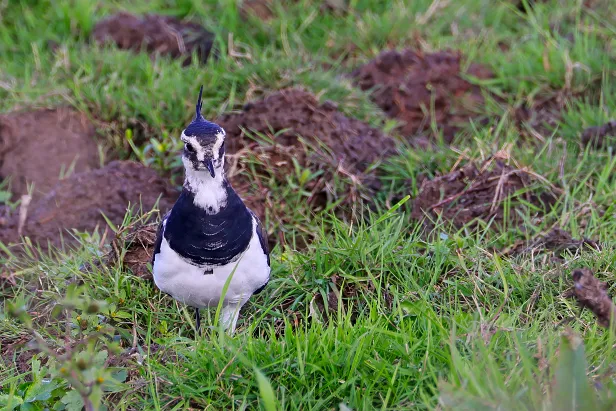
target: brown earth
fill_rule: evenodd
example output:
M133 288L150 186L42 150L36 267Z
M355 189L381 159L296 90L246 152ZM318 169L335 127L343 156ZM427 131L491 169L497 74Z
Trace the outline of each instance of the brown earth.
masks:
M31 363L32 357L38 352L27 347L28 343L33 338L25 334L14 336L15 337L0 337L0 363L9 364L13 364L19 373L26 373L31 371ZM2 382L0 380L0 388L7 388L2 386Z
M460 53L446 51L434 53L423 53L408 49L401 51L385 51L373 60L353 71L351 75L358 86L363 90L372 90L372 100L389 116L402 122L398 132L413 141L422 142L420 134L426 134L430 138L434 138L434 134L431 130L431 123L435 122L438 129L442 131L445 142L450 143L458 131L468 123L470 119L478 119L484 102L481 87L472 84L463 78L461 70L462 57ZM492 78L491 70L481 65L472 63L466 74L482 79Z
M240 10L240 14L244 19L248 18L251 14L263 21L269 21L274 15L272 8L272 0L245 0L241 2Z
M566 96L562 94L556 94L543 97L534 101L530 104L524 103L514 109L513 117L522 137L539 140L543 142L549 138L557 127L562 117L562 113L566 106Z
M61 174L72 172L79 173L99 167L99 154L96 142L96 131L94 126L85 115L68 108L57 108L32 111L16 112L0 115L0 178L11 178L11 190L15 200L28 191L28 183L34 183L33 199L38 199L48 192L58 181Z
M314 301L324 319L328 320L331 316L335 316L340 307L343 314L351 310L352 315L351 319L353 322L364 305L360 298L361 292L375 296L378 294L377 289L373 281L359 282L348 282L343 278L336 274L330 277L329 289L326 301L320 292L314 296ZM379 290L382 295L385 310L391 310L393 303L393 298L385 288Z
M173 17L148 14L140 17L124 12L110 16L98 22L94 28L92 35L95 41L102 43L112 42L122 49L138 51L144 50L153 55L168 55L174 58L183 58L183 65L190 65L192 58L192 53L196 52L200 62L206 62L213 48L214 35L203 28L200 24L189 21L182 21Z
M252 15L265 22L271 20L274 15L274 4L273 0L242 0L239 10L241 16L246 19ZM320 6L320 10L323 12L330 12L338 14L345 12L348 7L347 0L324 0ZM286 4L281 3L284 7Z
M266 209L281 218L293 211L284 209L285 205L271 198L270 189L262 183L272 177L280 183L286 186L288 176L295 174L295 161L301 169L321 174L307 182L303 189L312 195L306 200L313 209L318 210L331 200L342 199L342 204L351 204L357 201L362 188L373 188L377 182L373 175L365 172L369 165L395 152L396 144L394 140L359 120L347 117L339 111L334 103L327 101L320 105L314 95L302 89L292 88L278 91L263 99L246 104L240 112L223 115L217 121L227 132L226 142L228 157L229 178L233 186L264 222ZM349 182L345 193L335 192L332 182L335 175ZM257 161L252 161L260 177L254 181L249 178L251 162L249 155ZM248 136L244 129L253 136L263 134L268 141L258 142ZM271 242L283 240L270 235Z
M412 205L412 218L419 220L428 217L426 221L437 220L439 216L459 228L468 224L475 225L479 219L485 222L493 219L498 225L504 222L511 223L520 223L516 210L522 210L527 207L522 202L526 202L541 209L546 209L556 202L557 196L554 190L536 176L523 169L518 169L504 163L502 159L493 158L486 161L478 167L473 163L431 180L424 180ZM507 216L505 216L505 201L510 201L511 207Z
M573 270L572 277L574 282L574 286L571 294L577 299L578 303L582 308L586 308L592 311L595 315L599 324L603 327L610 327L610 323L616 314L616 307L607 292L608 288L607 283L599 281L593 274L591 270L587 268Z
M234 113L221 116L217 121L225 130L227 134L226 143L228 152L232 154L248 148L257 148L258 144L244 133L243 128L252 133L261 133L273 139L274 146L301 148L300 136L307 140L312 149L318 152L312 161L319 161L354 172L363 172L368 165L394 152L395 148L394 140L359 120L347 117L337 109L337 105L329 100L320 105L314 95L300 88L291 88L278 91L261 100L245 104L240 113ZM305 153L297 152L297 159L303 162L307 160ZM323 143L327 148L317 147Z
M597 250L601 249L600 245L595 241L588 238L574 239L570 233L558 227L555 227L546 233L537 236L529 241L521 241L503 251L503 254L509 255L513 255L531 253L535 254L548 251L557 254L561 254L565 252L575 252L578 250L586 248Z
M157 221L128 227L124 232L117 233L112 243L111 249L105 257L103 263L108 266L115 266L122 257L121 264L123 268L131 271L133 275L149 280L153 278L151 270L149 266L152 260L160 218ZM126 251L122 256L122 250Z
M98 226L102 230L108 226L101 212L116 226L122 223L129 204L138 210L141 202L144 212L152 209L160 195L159 209L162 211L170 209L178 194L169 187L168 183L157 175L155 171L135 162L129 161L113 161L104 168L77 174L59 182L48 194L39 200L31 203L27 210L27 217L23 226L22 234L30 237L31 241L44 245L48 241L57 246L62 245L62 238L71 243L72 236L59 234L65 230L74 229L82 231L92 231ZM19 240L19 213L13 213L4 227L0 227L0 241L15 242Z
M583 145L590 145L596 148L605 148L616 143L616 120L612 120L600 126L588 127L582 133L581 138Z

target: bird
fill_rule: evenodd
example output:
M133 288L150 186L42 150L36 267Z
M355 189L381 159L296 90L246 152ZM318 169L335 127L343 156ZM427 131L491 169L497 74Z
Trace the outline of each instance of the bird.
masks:
M224 168L225 160L225 130L217 124L206 120L201 113L203 86L200 87L194 120L181 132L181 140L184 144L181 155L184 171L184 180L181 193L172 207L163 217L158 226L154 250L151 263L154 282L160 290L180 302L195 309L196 332L200 331L200 309L218 306L222 299L220 318L223 329L233 335L235 331L240 309L252 296L261 292L270 281L270 252L268 244L267 232L256 214L247 206L229 182ZM222 294L227 281L229 285L223 298Z

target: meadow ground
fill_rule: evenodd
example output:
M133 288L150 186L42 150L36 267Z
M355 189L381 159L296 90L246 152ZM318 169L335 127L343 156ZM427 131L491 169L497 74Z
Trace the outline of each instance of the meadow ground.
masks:
M165 1L0 1L0 207L0 406L4 409L316 409L612 409L616 399L614 334L610 329L615 272L616 128L616 16L609 0L429 0ZM182 178L179 134L192 118L198 87L204 85L204 115L227 128L230 180L266 224L272 251L272 282L242 310L237 333L230 337L216 328L217 310L207 313L205 334L196 337L192 312L159 291L152 282L148 262L159 212L172 205ZM607 285L591 289L593 274ZM581 310L575 296L598 311Z

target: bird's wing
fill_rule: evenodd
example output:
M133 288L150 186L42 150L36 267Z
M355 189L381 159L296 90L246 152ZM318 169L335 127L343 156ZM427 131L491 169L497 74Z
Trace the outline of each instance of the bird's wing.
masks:
M249 210L251 214L254 218L257 224L256 231L261 247L264 253L267 257L268 267L270 264L270 256L267 231L264 226L256 215L252 210Z
M155 255L159 253L160 253L161 246L163 237L163 227L164 223L168 217L170 212L168 212L168 213L164 215L160 222L158 227L157 232L154 250L152 256L151 262L152 266L154 265Z

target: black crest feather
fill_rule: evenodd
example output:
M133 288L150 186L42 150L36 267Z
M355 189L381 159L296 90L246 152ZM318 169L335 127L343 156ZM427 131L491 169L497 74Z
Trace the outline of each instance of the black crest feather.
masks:
M200 90L198 100L196 106L196 115L195 120L200 119L204 118L203 117L201 113L202 107L202 100L203 84L200 88Z

